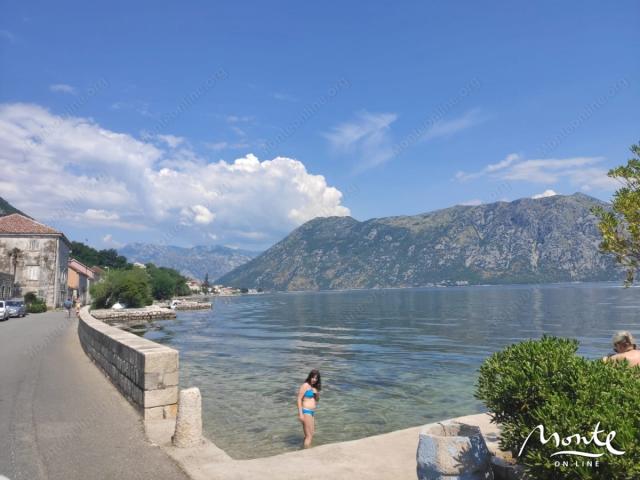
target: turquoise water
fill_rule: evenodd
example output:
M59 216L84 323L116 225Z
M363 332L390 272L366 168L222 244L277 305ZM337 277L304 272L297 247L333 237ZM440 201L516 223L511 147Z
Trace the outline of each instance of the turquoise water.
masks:
M215 298L213 311L179 312L176 320L158 322L144 336L180 350L181 387L198 386L203 394L203 417L207 436L234 458L254 458L299 449L302 439L295 403L296 391L312 367L321 369L323 384L321 402L317 412L315 445L355 439L424 424L435 420L483 411L482 405L472 397L478 368L487 355L521 339L538 338L544 333L580 339L582 354L595 359L611 351L610 338L616 329L627 329L640 334L640 288L624 289L618 284L566 284L539 286L506 286L268 294L251 296Z

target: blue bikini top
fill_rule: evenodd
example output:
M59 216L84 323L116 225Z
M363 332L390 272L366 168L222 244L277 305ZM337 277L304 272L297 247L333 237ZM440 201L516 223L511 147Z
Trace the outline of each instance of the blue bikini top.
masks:
M314 398L315 396L315 394L313 390L312 389L308 389L304 394L304 397L307 398Z

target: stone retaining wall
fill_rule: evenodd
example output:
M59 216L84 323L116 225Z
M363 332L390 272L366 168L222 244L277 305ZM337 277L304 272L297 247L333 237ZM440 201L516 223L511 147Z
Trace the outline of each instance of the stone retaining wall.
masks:
M213 308L211 302L200 302L186 301L182 301L175 306L175 310L205 310Z
M152 307L148 307L146 308L112 309L100 309L91 311L91 315L95 318L109 323L114 322L127 321L125 322L142 321L146 321L164 319L171 319L176 318L176 312L168 308Z
M81 344L86 353L106 374L118 389L140 412L146 420L169 418L176 418L178 395L178 351L108 325L92 316L87 306L80 311L78 331Z

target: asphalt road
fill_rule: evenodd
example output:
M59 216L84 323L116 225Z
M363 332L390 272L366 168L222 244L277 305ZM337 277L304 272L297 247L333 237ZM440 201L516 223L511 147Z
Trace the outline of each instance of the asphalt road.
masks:
M0 480L3 476L11 480L72 479L92 480L111 479L161 479L184 480L188 478L176 464L157 447L146 442L140 417L83 352L77 337L77 321L60 312L49 312L0 322Z

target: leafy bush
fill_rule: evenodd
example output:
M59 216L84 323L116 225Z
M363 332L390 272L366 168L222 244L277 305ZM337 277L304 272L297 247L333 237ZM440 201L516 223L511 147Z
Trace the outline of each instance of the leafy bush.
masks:
M24 295L24 300L25 304L29 304L37 301L38 299L37 295L33 292L29 292Z
M28 314L29 313L42 313L47 311L46 303L44 299L40 298L33 292L30 292L25 295L24 299Z
M93 302L92 306L95 308L109 308L117 302L123 303L130 308L134 308L141 307L152 304L152 296L151 285L149 276L144 269L135 268L128 270L110 270L101 281L91 287L91 294L93 298Z
M592 361L575 355L579 344L576 340L544 337L540 340L527 341L511 346L489 357L481 367L476 394L492 413L494 420L502 425L500 444L502 449L510 451L535 479L640 479L640 368L630 368L627 363ZM603 441L611 430L617 432L611 446L626 453L620 457L593 443L576 445L575 438L569 446L556 446L554 439L543 445L536 427L543 425L545 439L556 431L562 439L571 435L579 434L589 438L599 422L601 431L598 438ZM597 459L566 455L550 456L561 449L605 454ZM526 437L535 429L521 456L517 457ZM599 461L599 467L583 466L583 460ZM562 461L569 461L569 466L563 466Z

